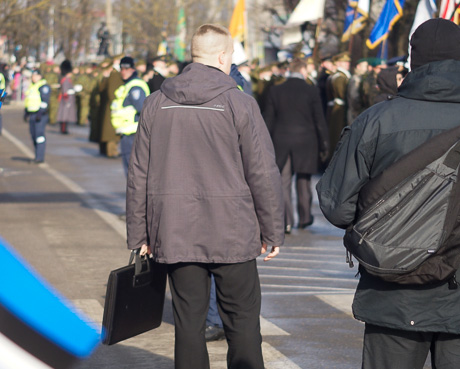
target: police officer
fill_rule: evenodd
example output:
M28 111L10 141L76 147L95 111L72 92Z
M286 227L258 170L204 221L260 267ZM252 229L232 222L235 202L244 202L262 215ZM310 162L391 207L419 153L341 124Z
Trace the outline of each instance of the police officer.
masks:
M48 112L48 106L51 93L51 89L46 80L42 78L41 72L37 69L32 72L32 83L26 92L25 105L25 114L29 121L31 135L35 149L35 158L33 162L38 164L44 162L46 142L45 133L45 129L49 119Z
M140 113L145 99L150 93L147 83L138 77L133 58L128 56L122 58L120 62L120 73L123 80L124 84L115 91L115 98L111 105L111 122L117 134L121 135L120 146L125 174L127 175L130 154L138 124Z

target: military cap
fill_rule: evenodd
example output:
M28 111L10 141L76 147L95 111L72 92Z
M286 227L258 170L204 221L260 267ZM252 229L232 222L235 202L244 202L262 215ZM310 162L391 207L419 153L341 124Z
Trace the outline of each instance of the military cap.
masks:
M338 54L333 57L332 58L332 62L351 62L351 59L348 52L345 52Z

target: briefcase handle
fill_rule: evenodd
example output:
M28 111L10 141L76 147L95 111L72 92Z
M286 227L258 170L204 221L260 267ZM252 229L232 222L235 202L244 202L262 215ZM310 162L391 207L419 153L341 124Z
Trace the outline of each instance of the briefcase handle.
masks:
M151 267L149 257L146 255L143 257L140 256L140 249L132 251L130 255L129 262L130 266L135 258L135 272L133 278L133 287L140 287L151 283L152 279ZM144 259L146 262L146 269L142 272L142 262Z

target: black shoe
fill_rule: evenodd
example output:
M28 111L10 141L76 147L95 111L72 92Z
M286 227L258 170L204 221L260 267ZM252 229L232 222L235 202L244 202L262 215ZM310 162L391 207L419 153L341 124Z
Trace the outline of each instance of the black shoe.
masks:
M311 216L311 220L309 222L305 223L299 224L299 228L306 229L304 228L308 228L307 227L312 225L314 221L314 216Z
M290 225L286 225L285 230L285 234L290 234L292 230L292 226Z
M35 164L41 164L45 162L42 160L38 160L36 159L31 162Z
M223 340L225 337L225 333L223 328L216 325L217 326L207 326L205 330L205 336L206 342L216 341Z

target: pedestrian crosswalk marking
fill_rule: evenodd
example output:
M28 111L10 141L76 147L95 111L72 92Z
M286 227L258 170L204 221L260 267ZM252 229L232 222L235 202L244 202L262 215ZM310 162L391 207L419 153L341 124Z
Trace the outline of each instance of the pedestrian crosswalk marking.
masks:
M266 369L301 369L299 367L267 342L263 342L262 346L265 364ZM99 301L92 299L73 299L73 303L80 313L89 318L88 321L92 320L96 322L100 325L102 324L103 308ZM222 369L227 368L226 358L227 348L226 341L208 342L208 349L211 359L211 369ZM157 341L168 342L171 344L162 347L162 354L172 360L174 357L173 345L174 339L174 326L166 322L162 322L161 331L162 339ZM272 323L261 317L261 331L263 337L274 336L287 336L289 334ZM151 337L155 337L157 331L155 330L122 342L116 345L129 345L136 340L136 347L139 340L145 340L149 342L154 342Z

